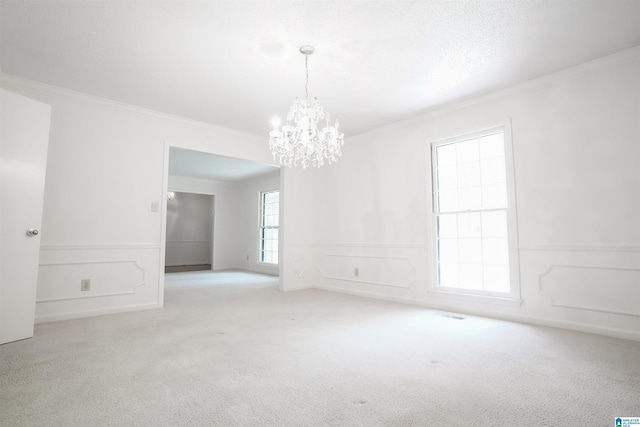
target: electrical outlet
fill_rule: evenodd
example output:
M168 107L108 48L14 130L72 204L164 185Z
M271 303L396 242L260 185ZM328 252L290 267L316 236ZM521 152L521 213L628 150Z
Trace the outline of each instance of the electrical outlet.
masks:
M90 289L90 279L82 279L81 282L81 291L89 291Z
M354 270L354 277L359 277L359 270L360 269L356 268Z

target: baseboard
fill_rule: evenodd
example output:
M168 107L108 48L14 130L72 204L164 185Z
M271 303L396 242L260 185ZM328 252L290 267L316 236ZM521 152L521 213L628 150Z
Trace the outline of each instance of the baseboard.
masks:
M388 296L365 291L351 290L337 287L322 285L306 285L306 289L317 289L332 292L342 293L357 296L375 299L379 300L396 302L405 304L418 305L422 305L419 301L411 298Z
M168 265L170 264L165 264L165 267L178 267L191 266L195 266L206 265L211 266L211 264L209 263L203 262L205 263L197 262L187 262L185 263L178 264L174 264Z
M480 316L502 320L531 324L541 326L557 328L605 336L630 340L640 342L640 332L610 328L600 327L573 322L563 321L553 319L537 318L526 316L496 316L492 314L479 314Z
M440 304L436 302L419 300L411 298L382 295L365 291L349 290L336 287L321 285L311 285L307 288L313 288L328 291L375 299L419 306L431 309L451 311L457 313L508 321L570 330L636 341L640 341L640 331L635 331L609 328L553 319L517 315L499 314L488 311L456 307L450 304Z
M235 268L231 268L223 270L215 270L215 272L239 272L251 274L257 274L274 277L279 277L279 276L278 272L269 272L254 270L244 268L240 268L234 267Z
M264 274L274 276L278 276L279 274L279 269L276 265L276 267L263 267L259 266L253 267L246 267L242 266L244 267L239 267L233 268L240 271L242 271L251 273Z
M287 286L281 290L284 292L296 291L309 289L313 289L317 288L309 284L300 284L302 285L291 286Z
M44 315L36 315L35 320L35 324L45 323L91 317L137 311L159 308L157 302L150 303L138 304L115 307L76 311L72 312L60 313Z

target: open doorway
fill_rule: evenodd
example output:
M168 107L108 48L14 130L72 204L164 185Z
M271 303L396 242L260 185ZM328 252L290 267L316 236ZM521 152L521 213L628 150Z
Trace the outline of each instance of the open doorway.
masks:
M235 271L279 276L283 257L264 259L265 239L261 220L264 216L262 198L265 192L281 191L282 176L279 166L260 163L177 147L167 143L165 147L165 169L163 189L166 196L173 195L173 200L166 200L167 206L162 212L161 260L163 272L185 271L206 270L217 272L224 271ZM179 224L178 202L185 202L188 198L195 199L200 196L200 201L210 200L211 231L206 231L202 213L195 214L200 220L189 219ZM282 250L281 241L274 238L270 250L276 254ZM159 305L164 306L164 274L161 280L159 292ZM202 237L211 236L209 252L204 249L208 239ZM192 258L189 252L197 250L200 256ZM283 224L283 215L278 215L279 227ZM200 262L209 253L209 263Z
M165 261L165 273L195 271L212 270L213 254L215 199L214 195L169 191L167 201L166 240Z

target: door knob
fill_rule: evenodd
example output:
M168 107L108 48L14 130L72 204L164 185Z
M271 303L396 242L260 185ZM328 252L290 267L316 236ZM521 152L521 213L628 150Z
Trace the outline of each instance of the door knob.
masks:
M27 234L28 237L33 237L38 235L39 233L40 232L36 229L29 229L26 234Z

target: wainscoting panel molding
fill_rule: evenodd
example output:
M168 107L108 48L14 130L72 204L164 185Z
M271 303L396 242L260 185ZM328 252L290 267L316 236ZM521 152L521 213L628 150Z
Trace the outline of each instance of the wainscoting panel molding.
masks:
M300 279L303 275L306 270L306 263L304 257L300 254L299 253L293 264L293 270Z
M442 295L427 291L432 277L431 246L426 244L350 243L288 242L291 267L299 255L305 260L304 281L292 268L286 278L296 285L380 299L420 305L457 312L521 321L632 339L640 339L640 260L635 246L605 246L537 244L520 245L520 278L522 301L480 301L476 298Z
M376 256L348 255L334 255L322 255L319 262L318 267L322 278L348 281L395 287L408 288L416 281L416 266L414 266L408 257Z
M41 303L76 299L104 297L135 294L138 288L145 285L145 268L138 264L137 260L99 260L95 261L61 262L41 263L39 275L42 279L38 287L37 303ZM91 280L91 289L87 291L80 291L80 282L85 279ZM47 283L57 282L58 286L47 286ZM62 288L64 293L60 294Z
M428 249L430 245L422 243L358 243L336 242L319 243L317 242L288 242L287 245L291 247L330 247L363 248L376 248L421 249Z
M517 248L521 251L555 252L633 252L640 252L640 246L606 246L584 245L556 245L534 244L520 244Z
M123 250L146 249L155 249L160 250L160 245L154 244L76 244L72 245L64 244L45 244L40 246L40 251L57 251L102 250Z
M634 268L600 267L579 265L551 265L548 270L538 276L539 293L548 299L552 306L640 317L640 269Z
M36 303L36 323L62 320L129 311L139 309L157 307L160 273L159 245L135 244L82 244L78 245L45 245L41 248ZM87 292L80 289L82 280L90 280L90 288Z

